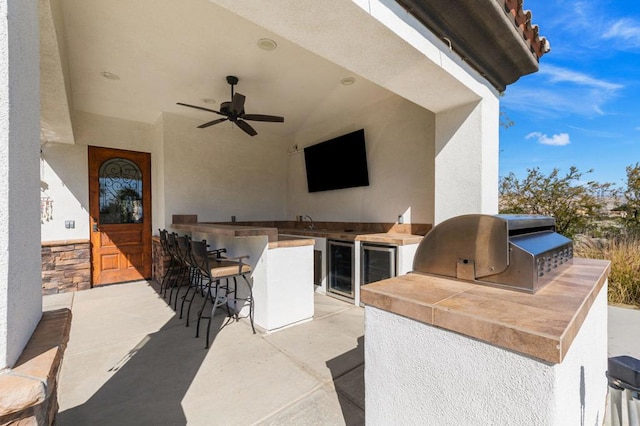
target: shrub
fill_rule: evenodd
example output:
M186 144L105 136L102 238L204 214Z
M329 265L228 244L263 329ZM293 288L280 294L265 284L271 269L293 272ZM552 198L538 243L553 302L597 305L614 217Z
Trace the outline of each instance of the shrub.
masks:
M632 305L640 308L640 238L636 234L608 239L596 239L584 237L576 237L574 251L576 256L597 259L611 260L611 272L609 276L608 299L610 303Z
M537 214L555 217L556 223L556 228L559 233L570 238L579 233L590 231L595 219L600 218L604 205L603 198L598 195L611 192L611 183L600 184L594 181L583 181L584 175L593 172L590 170L584 173L580 172L576 167L571 167L564 177L556 167L547 175L538 168L528 169L527 177L520 179L513 173L501 178L499 185L499 207L500 213L520 214Z

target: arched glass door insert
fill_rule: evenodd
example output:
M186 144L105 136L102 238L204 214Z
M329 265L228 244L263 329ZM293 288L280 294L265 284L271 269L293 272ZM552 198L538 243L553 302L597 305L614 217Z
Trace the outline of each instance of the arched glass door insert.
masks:
M143 182L141 169L133 162L124 158L112 158L105 161L99 169L99 224L116 224L139 223L143 222Z

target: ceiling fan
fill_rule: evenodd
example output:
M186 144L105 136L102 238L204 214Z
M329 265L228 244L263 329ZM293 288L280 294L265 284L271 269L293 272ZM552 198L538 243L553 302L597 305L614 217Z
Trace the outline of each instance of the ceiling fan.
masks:
M245 96L239 93L234 93L234 86L238 83L239 79L235 76L226 76L227 83L231 85L231 101L221 103L219 111L198 106L178 102L177 104L188 107L215 113L219 115L225 116L225 118L221 118L202 124L197 128L205 128L228 120L236 124L242 130L251 136L258 135L253 127L248 124L245 120L252 121L275 122L284 122L284 118L277 116L258 114L245 114L244 108Z

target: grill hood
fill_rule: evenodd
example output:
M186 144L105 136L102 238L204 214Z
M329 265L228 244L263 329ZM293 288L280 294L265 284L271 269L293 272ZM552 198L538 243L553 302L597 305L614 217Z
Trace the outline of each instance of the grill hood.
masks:
M418 248L414 259L413 272L448 277L488 285L496 286L533 293L550 281L565 269L573 257L573 245L571 240L555 232L555 219L547 216L523 215L490 215L472 214L452 218L434 227L424 238Z

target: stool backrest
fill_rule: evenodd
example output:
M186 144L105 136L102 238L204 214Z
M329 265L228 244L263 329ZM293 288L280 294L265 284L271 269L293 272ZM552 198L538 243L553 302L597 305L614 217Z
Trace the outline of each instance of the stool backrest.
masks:
M191 253L194 264L195 267L199 268L202 273L207 277L211 277L211 271L209 265L208 259L207 246L206 241L191 241Z
M165 229L159 229L159 233L161 246L164 251L164 252L168 254L167 241L167 237L168 231Z
M167 236L167 246L169 253L174 259L179 260L179 257L177 253L177 235L174 233L168 233Z
M191 244L191 237L184 235L186 236L181 236L177 237L177 252L182 262L186 264L191 267L196 268L197 266L193 260Z

